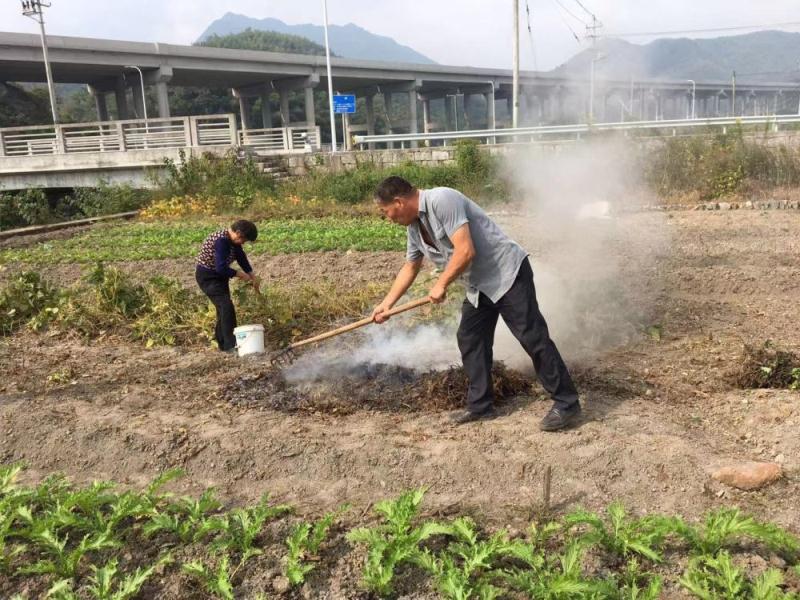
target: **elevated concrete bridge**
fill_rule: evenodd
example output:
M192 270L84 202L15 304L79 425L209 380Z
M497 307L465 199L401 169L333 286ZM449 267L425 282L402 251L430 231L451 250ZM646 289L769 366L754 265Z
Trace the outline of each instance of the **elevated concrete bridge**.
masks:
M241 128L252 128L257 120L259 128L316 126L313 91L327 88L325 57L154 43L130 42L48 35L49 54L55 82L87 84L95 99L99 121L109 120L107 95L115 95L118 120L132 119L131 104L139 118L143 117L139 74L125 67L132 65L142 68L146 85L155 89L159 118L170 118L168 86L210 87L215 86L230 88L239 99ZM486 109L482 127L500 126L495 117L497 100L511 104L512 74L510 70L437 65L403 64L332 58L333 89L342 93L350 92L366 99L364 125L351 128L351 133L375 134L374 96L382 94L388 106L396 95L403 96L407 107L407 122L389 122L390 133L409 133L476 128L476 123L459 123L457 103L449 99L464 96L463 104L477 103ZM687 81L625 81L596 81L595 92L595 121L676 119L689 117L693 86ZM695 114L700 117L796 112L800 99L797 81L770 84L738 82L735 93L730 82L697 82L694 88ZM586 121L589 84L584 80L569 80L523 71L520 78L522 126ZM40 41L37 35L0 32L0 82L40 82L45 80ZM289 93L301 91L305 109L303 121L290 122ZM447 116L446 123L431 122L431 102L444 102ZM252 115L252 100L261 97L261 115Z
M222 152L241 147L260 154L281 154L325 150L315 115L314 92L327 89L325 57L191 46L55 36L48 36L49 55L55 82L87 85L95 99L98 121L93 123L0 129L0 189L95 185L98 180L143 182L145 170L162 166L165 158L178 159L179 153ZM414 149L429 133L488 129L490 144L501 140L501 130L510 126L512 75L510 70L438 65L403 64L332 58L333 90L365 98L362 124L349 126L344 138L348 143L352 134L365 134L366 146L405 144ZM637 121L658 130L658 122L688 118L693 101L697 119L720 117L798 113L800 85L796 82L764 84L717 82L660 81L598 81L595 85L595 123ZM520 126L586 123L589 82L551 77L535 72L520 73ZM42 82L46 80L39 35L0 32L0 82ZM239 101L239 114L171 118L168 91L170 86L230 88ZM380 94L388 107L399 95L406 108L404 122L386 112L390 136L375 137L375 98ZM143 120L141 81L132 65L142 69L144 85L155 89L158 118ZM290 96L299 93L304 105L303 120L291 121ZM431 109L433 102L444 102L445 122L433 123ZM467 105L471 105L470 115L483 114L478 124L465 119ZM115 114L110 113L107 98L114 95ZM253 115L255 98L260 98L260 115ZM459 115L458 97L464 97ZM530 139L545 133L537 130Z

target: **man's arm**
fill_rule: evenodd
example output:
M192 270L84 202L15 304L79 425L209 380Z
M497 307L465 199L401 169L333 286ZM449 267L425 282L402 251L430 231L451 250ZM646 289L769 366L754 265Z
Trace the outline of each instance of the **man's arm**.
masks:
M382 302L373 310L372 315L373 320L377 323L382 323L389 319L381 314L391 309L398 300L402 297L412 284L420 271L423 260L424 259L420 258L413 261L407 261L399 271L391 288Z
M475 251L468 223L464 223L449 237L454 247L452 256L445 269L429 292L429 297L433 303L437 304L443 302L446 297L446 291L449 285L459 277L469 266L475 256Z

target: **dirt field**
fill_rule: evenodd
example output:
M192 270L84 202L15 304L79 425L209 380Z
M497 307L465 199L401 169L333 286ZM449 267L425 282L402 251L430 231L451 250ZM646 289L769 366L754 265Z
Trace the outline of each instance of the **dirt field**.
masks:
M278 412L232 405L224 400L226 384L263 369L259 360L239 360L208 349L164 348L149 350L110 338L91 343L24 332L0 342L4 378L0 382L0 462L24 460L31 466L25 477L33 481L53 471L62 471L80 483L104 478L140 486L168 467L183 467L188 474L178 488L191 493L213 485L230 502L255 501L266 491L312 515L350 501L356 515L365 513L371 503L416 485L431 485L425 508L438 514L469 513L494 523L522 527L540 501L542 475L547 465L553 466L553 500L558 511L581 505L598 510L617 498L636 511L659 511L692 517L719 505L734 505L799 532L797 469L800 465L800 408L796 391L735 389L732 374L741 366L743 342L760 344L769 339L786 348L800 350L800 327L796 312L800 267L800 215L793 211L741 211L642 213L619 216L619 231L658 227L669 233L669 244L658 247L655 263L637 266L640 250L618 239L625 268L637 271L634 288L627 277L618 296L652 301L637 330L624 345L589 357L564 352L584 398L584 418L579 427L560 433L541 433L536 426L549 405L542 393L506 404L502 419L456 428L450 426L445 412L358 411L347 415ZM403 257L389 253L346 254L256 258L256 269L279 281L325 277L389 280ZM774 460L783 464L787 477L758 492L738 492L711 480L710 471L729 460ZM545 242L531 246L534 267L547 258ZM67 371L70 382L48 384L48 375ZM175 274L183 263L158 266ZM645 331L657 322L661 337ZM597 298L598 307L615 300ZM77 275L65 269L61 279Z

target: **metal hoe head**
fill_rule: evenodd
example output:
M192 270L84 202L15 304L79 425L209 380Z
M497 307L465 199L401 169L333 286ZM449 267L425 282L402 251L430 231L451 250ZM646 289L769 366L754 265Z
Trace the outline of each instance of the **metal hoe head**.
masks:
M270 358L270 366L277 366L281 367L290 365L294 361L296 356L291 346L273 354Z

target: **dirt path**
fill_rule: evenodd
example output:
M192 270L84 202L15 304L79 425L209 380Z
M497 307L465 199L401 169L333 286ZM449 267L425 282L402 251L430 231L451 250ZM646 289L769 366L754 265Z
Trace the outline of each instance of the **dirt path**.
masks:
M585 420L579 428L558 434L539 433L536 424L549 405L543 397L518 399L495 421L454 429L442 413L394 414L365 411L346 416L288 414L230 406L220 398L225 382L259 369L258 363L227 358L205 349L145 349L112 339L90 342L24 333L0 342L0 358L6 375L0 383L0 462L27 460L30 480L59 469L80 482L107 477L138 486L168 467L183 466L189 476L179 485L192 492L214 484L230 501L255 501L265 490L312 513L349 501L362 511L372 502L421 483L432 486L426 506L441 513L464 512L521 526L540 499L542 474L547 465L554 467L553 500L558 510L581 505L597 510L617 498L638 511L655 510L695 516L714 506L734 504L795 529L800 529L796 508L800 410L796 392L735 390L729 375L741 359L741 340L759 343L768 338L796 350L800 339L795 312L800 248L800 215L738 211L733 213L677 213L663 224L647 213L622 217L624 228L658 225L670 231L670 245L657 253L657 261L637 269L637 289L625 293L654 301L647 318L659 320L660 339L638 330L625 345L588 360L570 359L585 399ZM272 259L271 267L287 276L323 274L332 264L346 276L391 277L397 255L383 254L351 256L311 255ZM762 491L750 493L730 491L709 478L709 471L727 459L774 459L782 461L789 477Z

